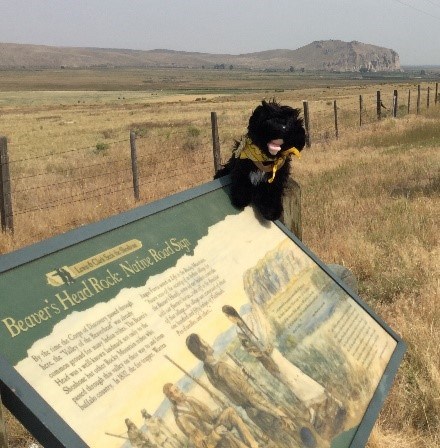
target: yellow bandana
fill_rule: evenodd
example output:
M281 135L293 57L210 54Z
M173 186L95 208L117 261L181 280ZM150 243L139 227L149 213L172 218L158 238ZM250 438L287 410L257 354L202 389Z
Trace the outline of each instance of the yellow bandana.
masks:
M275 178L276 173L284 164L288 156L292 154L299 158L301 157L298 149L294 147L281 151L276 156L270 157L268 156L257 147L248 136L243 136L238 147L234 152L235 157L241 159L248 159L254 162L255 165L261 170L267 172L272 172L272 176L267 182L272 183ZM272 162L269 164L264 166L263 162Z

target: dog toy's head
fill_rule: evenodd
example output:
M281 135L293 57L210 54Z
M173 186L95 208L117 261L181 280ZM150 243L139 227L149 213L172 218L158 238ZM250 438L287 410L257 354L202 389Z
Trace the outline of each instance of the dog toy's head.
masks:
M255 109L249 120L248 131L248 135L254 144L259 147L261 151L265 153L270 157L276 156L279 152L294 147L300 151L302 150L305 144L305 132L299 109L294 109L288 106L283 106L279 104L274 100L269 102L264 101Z

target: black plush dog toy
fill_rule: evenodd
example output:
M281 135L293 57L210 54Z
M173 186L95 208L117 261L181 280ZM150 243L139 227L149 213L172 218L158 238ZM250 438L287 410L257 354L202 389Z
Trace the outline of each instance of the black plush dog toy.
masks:
M289 155L294 154L299 157L299 153L305 145L305 132L299 109L281 105L274 100L269 102L263 101L253 112L249 120L248 133L242 137L241 141L237 141L232 156L223 168L216 173L215 178L221 177L227 174L231 174L231 201L234 206L241 209L252 203L266 220L275 220L279 218L283 210L282 205L282 196L289 174L290 160Z

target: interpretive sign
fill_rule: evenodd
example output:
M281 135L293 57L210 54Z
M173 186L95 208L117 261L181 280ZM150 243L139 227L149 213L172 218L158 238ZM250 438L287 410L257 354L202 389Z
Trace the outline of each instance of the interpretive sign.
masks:
M355 296L299 241L281 224L259 220L251 208L239 212L230 205L227 179L220 179L186 192L0 257L0 380L5 403L45 447L127 448L132 447L289 447L362 447L366 441L406 348L400 338Z

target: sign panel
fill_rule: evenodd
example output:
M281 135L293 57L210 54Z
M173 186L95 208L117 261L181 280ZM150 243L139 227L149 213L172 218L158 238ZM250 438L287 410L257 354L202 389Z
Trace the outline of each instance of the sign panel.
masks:
M281 224L258 220L251 207L239 212L230 205L227 180L223 179L67 234L0 258L0 303L1 381L7 404L44 445L73 447L116 448L143 447L237 447L363 447L405 350L401 339L332 275L330 271Z

